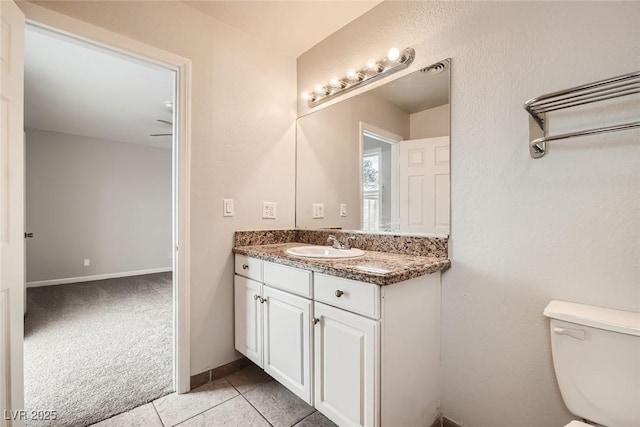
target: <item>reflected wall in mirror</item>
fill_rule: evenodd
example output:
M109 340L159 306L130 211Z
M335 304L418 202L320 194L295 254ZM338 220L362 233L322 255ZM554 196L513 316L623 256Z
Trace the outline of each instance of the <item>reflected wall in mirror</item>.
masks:
M449 115L449 60L445 60L323 109L299 118L297 124L296 227L301 228L336 228L371 231L389 231L416 234L449 234Z

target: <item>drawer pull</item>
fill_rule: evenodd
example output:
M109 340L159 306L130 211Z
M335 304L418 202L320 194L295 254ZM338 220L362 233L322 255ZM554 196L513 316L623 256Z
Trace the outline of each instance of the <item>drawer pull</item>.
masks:
M344 295L344 292L341 290L336 290L335 292L335 296L339 298L343 295Z
M314 317L314 318L311 319L311 320L314 325L318 323L319 323L320 319Z
M246 264L243 264L242 266L243 270L246 270L250 267Z

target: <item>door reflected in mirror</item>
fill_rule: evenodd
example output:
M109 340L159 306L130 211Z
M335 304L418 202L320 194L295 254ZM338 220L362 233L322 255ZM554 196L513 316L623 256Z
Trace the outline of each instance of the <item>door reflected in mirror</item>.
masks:
M449 60L439 62L439 67L427 67L341 102L299 118L297 129L296 223L298 228L338 228L379 232L387 231L414 234L449 234L449 110ZM314 206L323 205L323 215L319 215Z

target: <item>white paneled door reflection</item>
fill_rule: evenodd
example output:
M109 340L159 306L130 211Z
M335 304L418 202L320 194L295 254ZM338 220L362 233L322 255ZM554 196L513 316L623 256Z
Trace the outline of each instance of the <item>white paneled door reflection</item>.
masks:
M437 137L403 141L399 143L400 148L399 157L400 161L399 178L399 208L400 232L425 233L449 234L449 137Z

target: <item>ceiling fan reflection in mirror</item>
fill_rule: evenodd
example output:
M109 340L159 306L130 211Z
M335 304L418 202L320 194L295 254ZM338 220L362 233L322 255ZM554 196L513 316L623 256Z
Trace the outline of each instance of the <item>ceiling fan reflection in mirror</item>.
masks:
M165 133L151 134L149 135L155 137L160 136L171 136L173 135L172 131L171 133ZM166 124L172 126L173 126L173 123L169 121L165 120L157 119L156 121L160 123Z
M156 119L157 122L164 124L166 124L172 127L172 129L171 133L165 133L151 134L149 135L153 137L164 136L172 136L173 134L173 123L169 121L166 120ZM169 111L173 113L173 102L171 101L165 101L164 104L165 108Z

